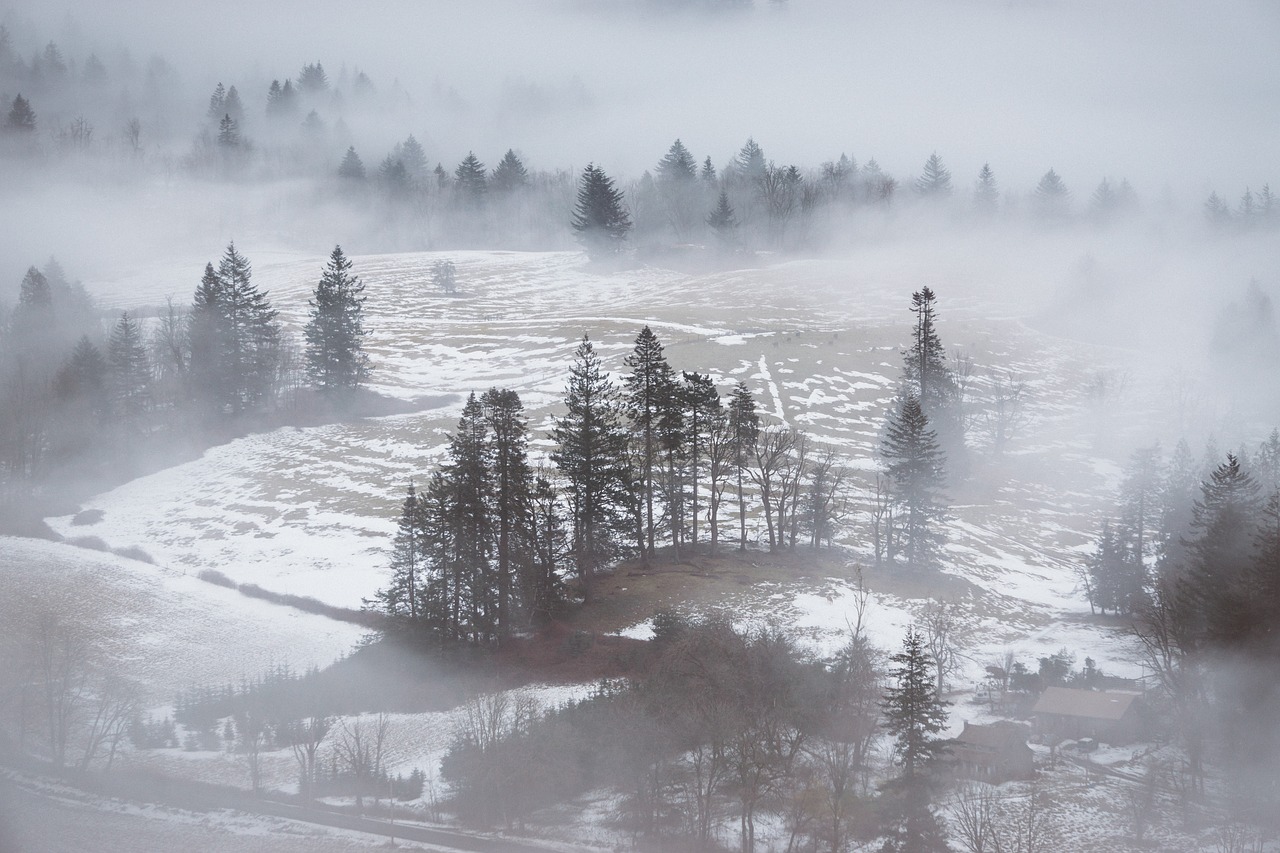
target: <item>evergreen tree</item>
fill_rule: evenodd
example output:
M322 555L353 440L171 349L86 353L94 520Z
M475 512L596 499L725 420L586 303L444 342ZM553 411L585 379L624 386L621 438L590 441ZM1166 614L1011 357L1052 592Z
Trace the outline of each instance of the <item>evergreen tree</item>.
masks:
M890 416L881 447L887 475L891 481L894 499L899 507L896 517L901 527L902 550L909 564L915 567L927 566L936 559L943 537L937 525L945 515L941 492L945 475L945 456L938 444L937 437L914 394L907 394Z
M235 414L258 408L270 402L280 355L280 329L266 293L259 290L251 281L251 264L239 253L231 243L217 267L216 309L218 316L218 365L222 381L218 383L221 392L220 405Z
M944 450L957 462L964 451L964 438L960 410L960 395L937 329L936 295L928 286L912 294L911 312L915 315L911 347L904 352L904 381L906 392L917 398L924 413L937 433Z
M746 508L744 488L744 475L748 462L749 454L756 444L760 429L760 423L754 398L744 382L739 381L732 392L728 409L729 425L736 471L740 534L739 549L745 551L747 546L746 525Z
M620 536L627 526L625 514L630 500L628 470L625 461L626 435L621 420L621 406L617 387L604 371L590 342L585 336L575 353L566 399L567 413L556 422L553 432L556 447L551 457L566 481L566 492L571 508L572 557L585 597L590 598L595 572L607 565L624 551Z
M748 138L736 156L733 164L735 172L750 184L755 184L763 178L766 166L765 156L762 149L752 138Z
M722 250L730 250L737 245L737 230L739 225L733 208L730 203L727 192L723 190L719 193L717 206L708 216L706 221L715 234L719 245Z
M349 146L338 169L338 176L344 180L363 183L366 179L366 171L364 165L353 146Z
M623 196L603 170L589 164L583 171L572 222L573 229L591 257L598 258L620 253L632 225L623 205Z
M507 193L527 187L529 183L529 178L525 167L520 159L512 149L508 149L492 174L491 184L496 193Z
M514 610L532 611L536 601L548 592L539 586L542 579L534 574L530 525L532 521L534 480L528 460L527 422L519 395L512 390L495 388L485 392L480 401L490 438L495 549L495 621L499 637L507 637L514 628Z
M696 548L698 538L700 502L699 490L702 471L702 462L709 456L713 433L725 417L724 409L711 377L703 374L683 372L681 391L686 415L685 436L691 469L689 479L692 486L692 544Z
M937 696L933 674L934 663L919 632L910 627L903 642L903 650L891 657L890 685L886 690L883 706L885 728L894 739L894 761L901 769L900 775L886 785L886 791L896 807L884 850L900 853L945 853L949 850L942 825L930 806L930 795L933 784L932 773L946 747L937 736L945 727L947 716L946 703Z
M453 541L451 620L459 634L476 642L491 642L497 635L496 585L491 564L494 541L492 449L482 406L473 392L468 399L449 447L449 459L443 471L452 499L448 521Z
M700 174L701 179L708 185L714 184L717 179L717 173L710 156L708 155L703 162Z
M487 192L487 182L485 165L470 151L454 171L454 184L461 197L469 204L479 204L484 198Z
M244 114L243 104L236 88L233 84L227 91L224 104L225 113L231 117L238 127L243 124Z
M1246 472L1235 455L1230 453L1201 486L1201 495L1194 505L1191 529L1193 538L1188 542L1189 570L1178 591L1189 623L1186 627L1198 645L1213 644L1229 647L1241 645L1249 629L1246 614L1250 611L1252 595L1250 566L1254 558L1254 537L1260 509L1259 486L1252 476Z
M112 412L118 420L132 427L137 427L149 403L149 389L151 378L150 364L137 322L124 311L112 331L107 348L107 360Z
M425 569L424 543L422 527L423 518L418 496L411 481L398 522L390 559L391 578L387 586L379 589L371 603L379 611L399 621L408 630L412 630L419 618L420 579Z
M411 183L408 171L403 161L389 154L383 161L379 168L378 181L385 192L392 198L401 198L409 191Z
M69 357L57 374L55 382L55 392L60 400L84 411L92 422L99 422L105 419L109 411L107 391L107 363L101 352L85 334L80 338Z
M398 158L403 164L409 179L416 186L422 186L426 180L429 170L429 166L424 149L412 134L399 146L399 154Z
M1205 216L1211 224L1219 226L1230 223L1233 218L1232 212L1227 204L1220 198L1216 192L1212 192L1204 205Z
M304 65L298 77L298 88L304 95L318 95L328 90L329 84L327 76L321 63L317 63Z
M936 198L949 196L952 192L951 173L946 169L937 153L933 152L924 165L922 173L916 180L915 185L916 192L924 198Z
M1033 199L1036 215L1045 222L1059 222L1064 220L1070 215L1070 192L1056 172L1051 168L1040 180L1033 194Z
M220 122L227 112L226 107L226 91L222 83L219 82L210 97L207 115L209 122Z
M36 129L36 115L28 100L18 93L14 99L6 117L5 130L9 132L24 134L33 134Z
M234 148L239 146L241 141L237 122L229 114L225 114L219 124L219 130L217 138L218 144L224 148Z
M679 139L676 139L667 152L657 165L656 170L656 177L659 182L678 183L692 183L697 175L697 165L692 155Z
M1112 187L1108 179L1104 177L1090 198L1089 209L1090 216L1096 221L1103 224L1107 223L1113 218L1120 204L1119 194Z
M329 395L349 394L364 384L369 372L368 356L363 349L363 340L367 333L363 327L364 284L351 273L352 263L343 253L340 246L335 246L310 302L310 318L304 330L306 345L305 356L308 376L320 392Z
M625 380L625 408L637 438L639 448L641 487L645 511L645 531L642 555L646 564L653 555L655 548L654 498L655 494L654 473L660 447L663 422L672 408L679 405L674 373L665 358L661 344L647 324L638 335L632 353L624 359L625 365L633 370Z
M189 360L189 374L192 393L207 405L220 409L227 396L228 374L224 341L228 334L222 303L222 284L212 264L208 263L194 296L191 310L188 316L187 335L190 349Z

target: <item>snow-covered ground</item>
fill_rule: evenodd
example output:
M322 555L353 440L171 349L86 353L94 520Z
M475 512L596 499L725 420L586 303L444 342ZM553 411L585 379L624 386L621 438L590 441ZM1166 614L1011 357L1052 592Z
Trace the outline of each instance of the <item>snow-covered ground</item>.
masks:
M84 503L102 514L97 524L73 525L71 516L48 520L63 536L97 535L113 547L138 546L168 570L189 575L213 568L234 580L356 607L383 582L390 535L407 484L426 475L441 453L466 395L498 384L520 392L539 449L562 396L574 347L586 333L615 372L643 323L654 327L674 368L708 372L725 392L740 379L752 389L761 411L838 446L867 485L884 412L894 394L910 322L909 295L923 276L919 261L867 271L841 261L799 261L730 272L691 274L648 268L603 274L586 267L578 253L449 252L354 257L355 270L365 281L375 389L406 400L447 400L412 414L253 435L207 451L201 458L134 481ZM972 672L1009 647L1040 656L1065 646L1111 670L1133 670L1128 650L1116 650L1113 633L1071 621L1086 611L1073 574L1119 471L1114 449L1125 446L1121 424L1135 445L1164 393L1154 367L1133 352L1089 346L1044 334L1028 323L1037 302L974 273L953 298L940 286L941 331L946 345L973 357L978 393L998 370L1026 384L1026 421L984 493L964 496L948 526L948 571L973 585L959 600ZM299 327L323 259L273 256L254 270L289 325ZM768 591L798 626L829 637L846 625L849 587ZM95 297L118 308L158 304L181 277L145 274L128 280L88 283ZM892 647L919 604L879 596L868 618L882 644ZM1084 388L1099 375L1124 375L1138 391L1125 399L1087 400ZM456 263L460 293L446 297L430 285L432 264L443 257ZM855 514L844 542L859 548L865 540L865 522ZM974 465L990 462L979 447Z

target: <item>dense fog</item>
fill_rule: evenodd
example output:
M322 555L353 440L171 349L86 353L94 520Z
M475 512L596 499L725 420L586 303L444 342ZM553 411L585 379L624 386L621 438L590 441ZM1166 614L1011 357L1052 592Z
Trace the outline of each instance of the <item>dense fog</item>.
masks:
M0 647L0 841L43 852L84 846L76 821L109 793L186 809L242 809L201 838L175 823L115 815L108 843L255 851L259 817L291 821L320 802L343 820L417 820L417 841L466 850L476 831L505 830L514 843L662 850L823 851L1275 850L1279 773L1280 425L1280 202L1280 7L1273 2L697 0L525 0L231 3L121 2L0 5ZM1127 731L1067 731L1051 703L1137 695ZM969 724L1036 765L1027 776L973 776ZM387 824L329 824L386 835Z

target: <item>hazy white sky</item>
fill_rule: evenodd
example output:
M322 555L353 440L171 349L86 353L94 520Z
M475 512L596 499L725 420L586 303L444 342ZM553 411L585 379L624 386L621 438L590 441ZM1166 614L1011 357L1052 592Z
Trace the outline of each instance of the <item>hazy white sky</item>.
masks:
M472 148L489 163L513 146L537 166L580 166L593 159L615 173L633 176L654 164L678 135L696 155L723 164L751 134L774 160L812 165L846 152L861 162L872 156L897 175L911 175L935 148L965 186L987 160L1007 187L1028 189L1052 165L1081 197L1105 175L1129 178L1150 196L1165 184L1194 196L1213 187L1233 198L1246 187L1280 179L1273 171L1280 128L1280 6L1272 0L1141 0L1119 3L1109 0L911 0L889 3L795 0L780 12L761 2L753 14L713 16L654 14L643 3L620 0L387 0L371 3L288 0L263 4L234 0L212 4L125 0L108 3L22 3L9 10L69 39L68 14L85 45L126 42L138 58L158 51L179 67L197 105L216 81L241 79L252 107L263 98L256 81L295 75L304 62L321 60L334 77L342 66L364 68L385 93L397 79L414 99L415 112L387 128L355 128L371 146L412 133L429 142L429 156L453 164Z

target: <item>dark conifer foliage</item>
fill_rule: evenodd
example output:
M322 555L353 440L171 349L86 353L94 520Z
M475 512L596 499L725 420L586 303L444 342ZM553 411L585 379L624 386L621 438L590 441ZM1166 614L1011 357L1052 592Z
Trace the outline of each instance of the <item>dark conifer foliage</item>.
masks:
M356 152L353 146L349 146L338 168L338 176L345 180L360 183L364 182L367 176L363 162Z
M352 263L343 253L340 246L335 246L310 303L310 318L304 330L306 345L305 355L308 376L319 391L330 396L348 395L363 385L369 374L369 359L363 348L363 341L368 332L363 327L364 286L360 279L351 273Z
M938 154L934 151L926 161L921 174L916 180L915 184L916 192L924 198L936 198L949 196L952 192L951 173L947 170Z
M471 204L478 204L485 198L488 188L485 165L470 151L454 171L454 181L455 187L463 200Z
M626 411L638 444L640 485L644 496L645 533L642 554L646 562L653 556L655 546L654 477L663 440L663 433L673 409L678 409L679 401L674 372L666 361L661 344L647 324L637 337L633 351L624 362L633 372L625 378Z
M506 193L527 187L529 183L529 175L523 163L514 150L509 148L493 172L490 183L494 191L500 193Z
M915 628L909 628L902 650L891 657L890 684L886 691L883 706L885 728L894 739L895 763L901 768L900 775L886 785L886 794L892 803L885 850L897 853L945 853L949 850L943 825L930 806L930 794L937 781L934 777L935 768L945 749L944 743L938 736L945 726L947 718L946 703L938 698L933 675L935 664L925 646L924 639Z
M571 555L584 597L590 598L594 574L627 550L622 537L628 526L627 517L632 505L631 476L625 457L627 439L622 420L622 405L617 387L604 370L590 341L585 336L575 353L566 396L567 413L555 425L552 435L558 447L551 456L565 480L565 493L570 505Z
M629 216L624 208L622 192L614 188L614 183L602 170L590 163L583 171L571 224L580 241L592 258L601 258L619 254L623 249L626 238L632 224Z
M112 331L107 348L107 361L111 403L111 407L114 417L127 426L134 428L138 427L149 405L150 399L151 370L147 353L138 323L124 311Z
M892 483L893 498L899 508L897 515L903 555L910 566L921 568L932 565L936 560L944 537L939 525L945 514L942 491L945 480L945 455L939 446L937 437L915 396L909 393L890 416L881 447L887 475Z
M36 114L27 99L18 93L14 99L7 114L4 127L6 131L18 134L34 134L36 127Z
M739 381L732 392L728 409L729 430L735 463L736 480L739 514L739 550L746 550L747 543L746 522L746 502L744 488L744 476L748 463L748 455L754 447L760 432L760 421L753 395L744 383Z

